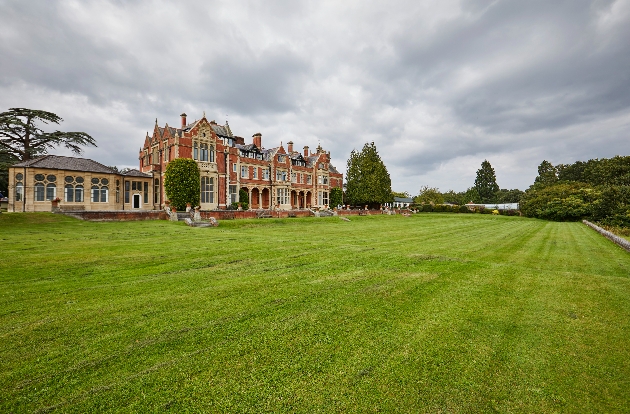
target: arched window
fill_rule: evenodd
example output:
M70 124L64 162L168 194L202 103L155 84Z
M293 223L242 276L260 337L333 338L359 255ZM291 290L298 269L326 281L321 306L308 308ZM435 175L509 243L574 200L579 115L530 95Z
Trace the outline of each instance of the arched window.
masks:
M73 202L74 200L74 187L70 184L66 184L65 187L64 201L67 202Z
M214 162L215 160L214 146L210 145L209 150L209 160L210 162Z
M75 186L75 198L74 196L75 202L83 202L83 196L84 188L82 185L79 185Z
M36 183L34 187L35 193L35 201L44 201L45 199L45 191L44 184L40 183Z
M194 144L193 158L194 160L198 160L199 156L198 155L198 145L196 141Z
M99 187L95 185L94 184L91 188L92 193L92 197L91 201L94 202L99 202L99 196L100 190L99 192Z
M100 189L100 202L106 203L107 201L108 203L108 187L106 186L102 186Z
M22 183L17 183L15 186L15 201L22 201L23 199L23 194L24 188Z

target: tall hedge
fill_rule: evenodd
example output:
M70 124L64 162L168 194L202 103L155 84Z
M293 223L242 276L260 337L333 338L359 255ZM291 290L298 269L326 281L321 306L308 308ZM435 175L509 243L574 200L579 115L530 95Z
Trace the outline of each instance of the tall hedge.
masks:
M329 202L329 206L333 208L343 204L343 192L341 188L335 187L330 190Z
M170 162L167 167L165 175L164 185L167 197L171 204L179 210L185 209L187 202L194 206L198 205L200 200L200 173L197 164L194 160L187 158L179 158Z

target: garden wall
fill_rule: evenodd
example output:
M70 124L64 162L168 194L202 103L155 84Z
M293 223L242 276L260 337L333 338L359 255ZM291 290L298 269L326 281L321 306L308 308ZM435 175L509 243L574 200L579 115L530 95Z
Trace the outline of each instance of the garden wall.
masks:
M609 239L621 247L630 252L630 243L629 241L610 232L586 220L583 220L583 223L592 228L605 237Z

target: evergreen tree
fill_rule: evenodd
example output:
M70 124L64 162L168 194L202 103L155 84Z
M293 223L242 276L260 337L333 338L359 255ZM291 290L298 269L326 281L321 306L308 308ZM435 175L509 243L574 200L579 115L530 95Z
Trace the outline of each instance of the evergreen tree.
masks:
M350 155L347 165L346 195L351 204L356 205L379 205L393 200L391 188L391 179L388 172L377 151L375 144L373 142L369 144L366 142L360 154L353 150Z
M0 151L19 161L26 161L36 156L44 154L57 146L64 146L76 154L82 154L82 147L87 145L96 146L95 140L88 134L84 132L44 132L36 123L46 124L51 123L57 124L64 120L55 114L47 111L18 108L10 108L9 111L0 113Z
M192 207L198 205L200 200L200 173L197 164L194 160L187 158L179 158L169 162L165 173L164 186L168 198L173 206L180 210L184 210L187 203L191 203Z
M496 181L496 177L495 172L490 163L486 160L484 160L481 165L481 169L477 170L474 188L478 193L481 203L491 203L495 202L495 193L499 192L499 187Z

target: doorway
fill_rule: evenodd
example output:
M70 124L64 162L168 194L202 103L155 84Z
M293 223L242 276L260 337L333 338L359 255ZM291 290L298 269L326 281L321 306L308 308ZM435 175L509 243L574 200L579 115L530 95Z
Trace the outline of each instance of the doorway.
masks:
M141 195L139 194L133 194L133 208L135 209L139 209L141 206Z

